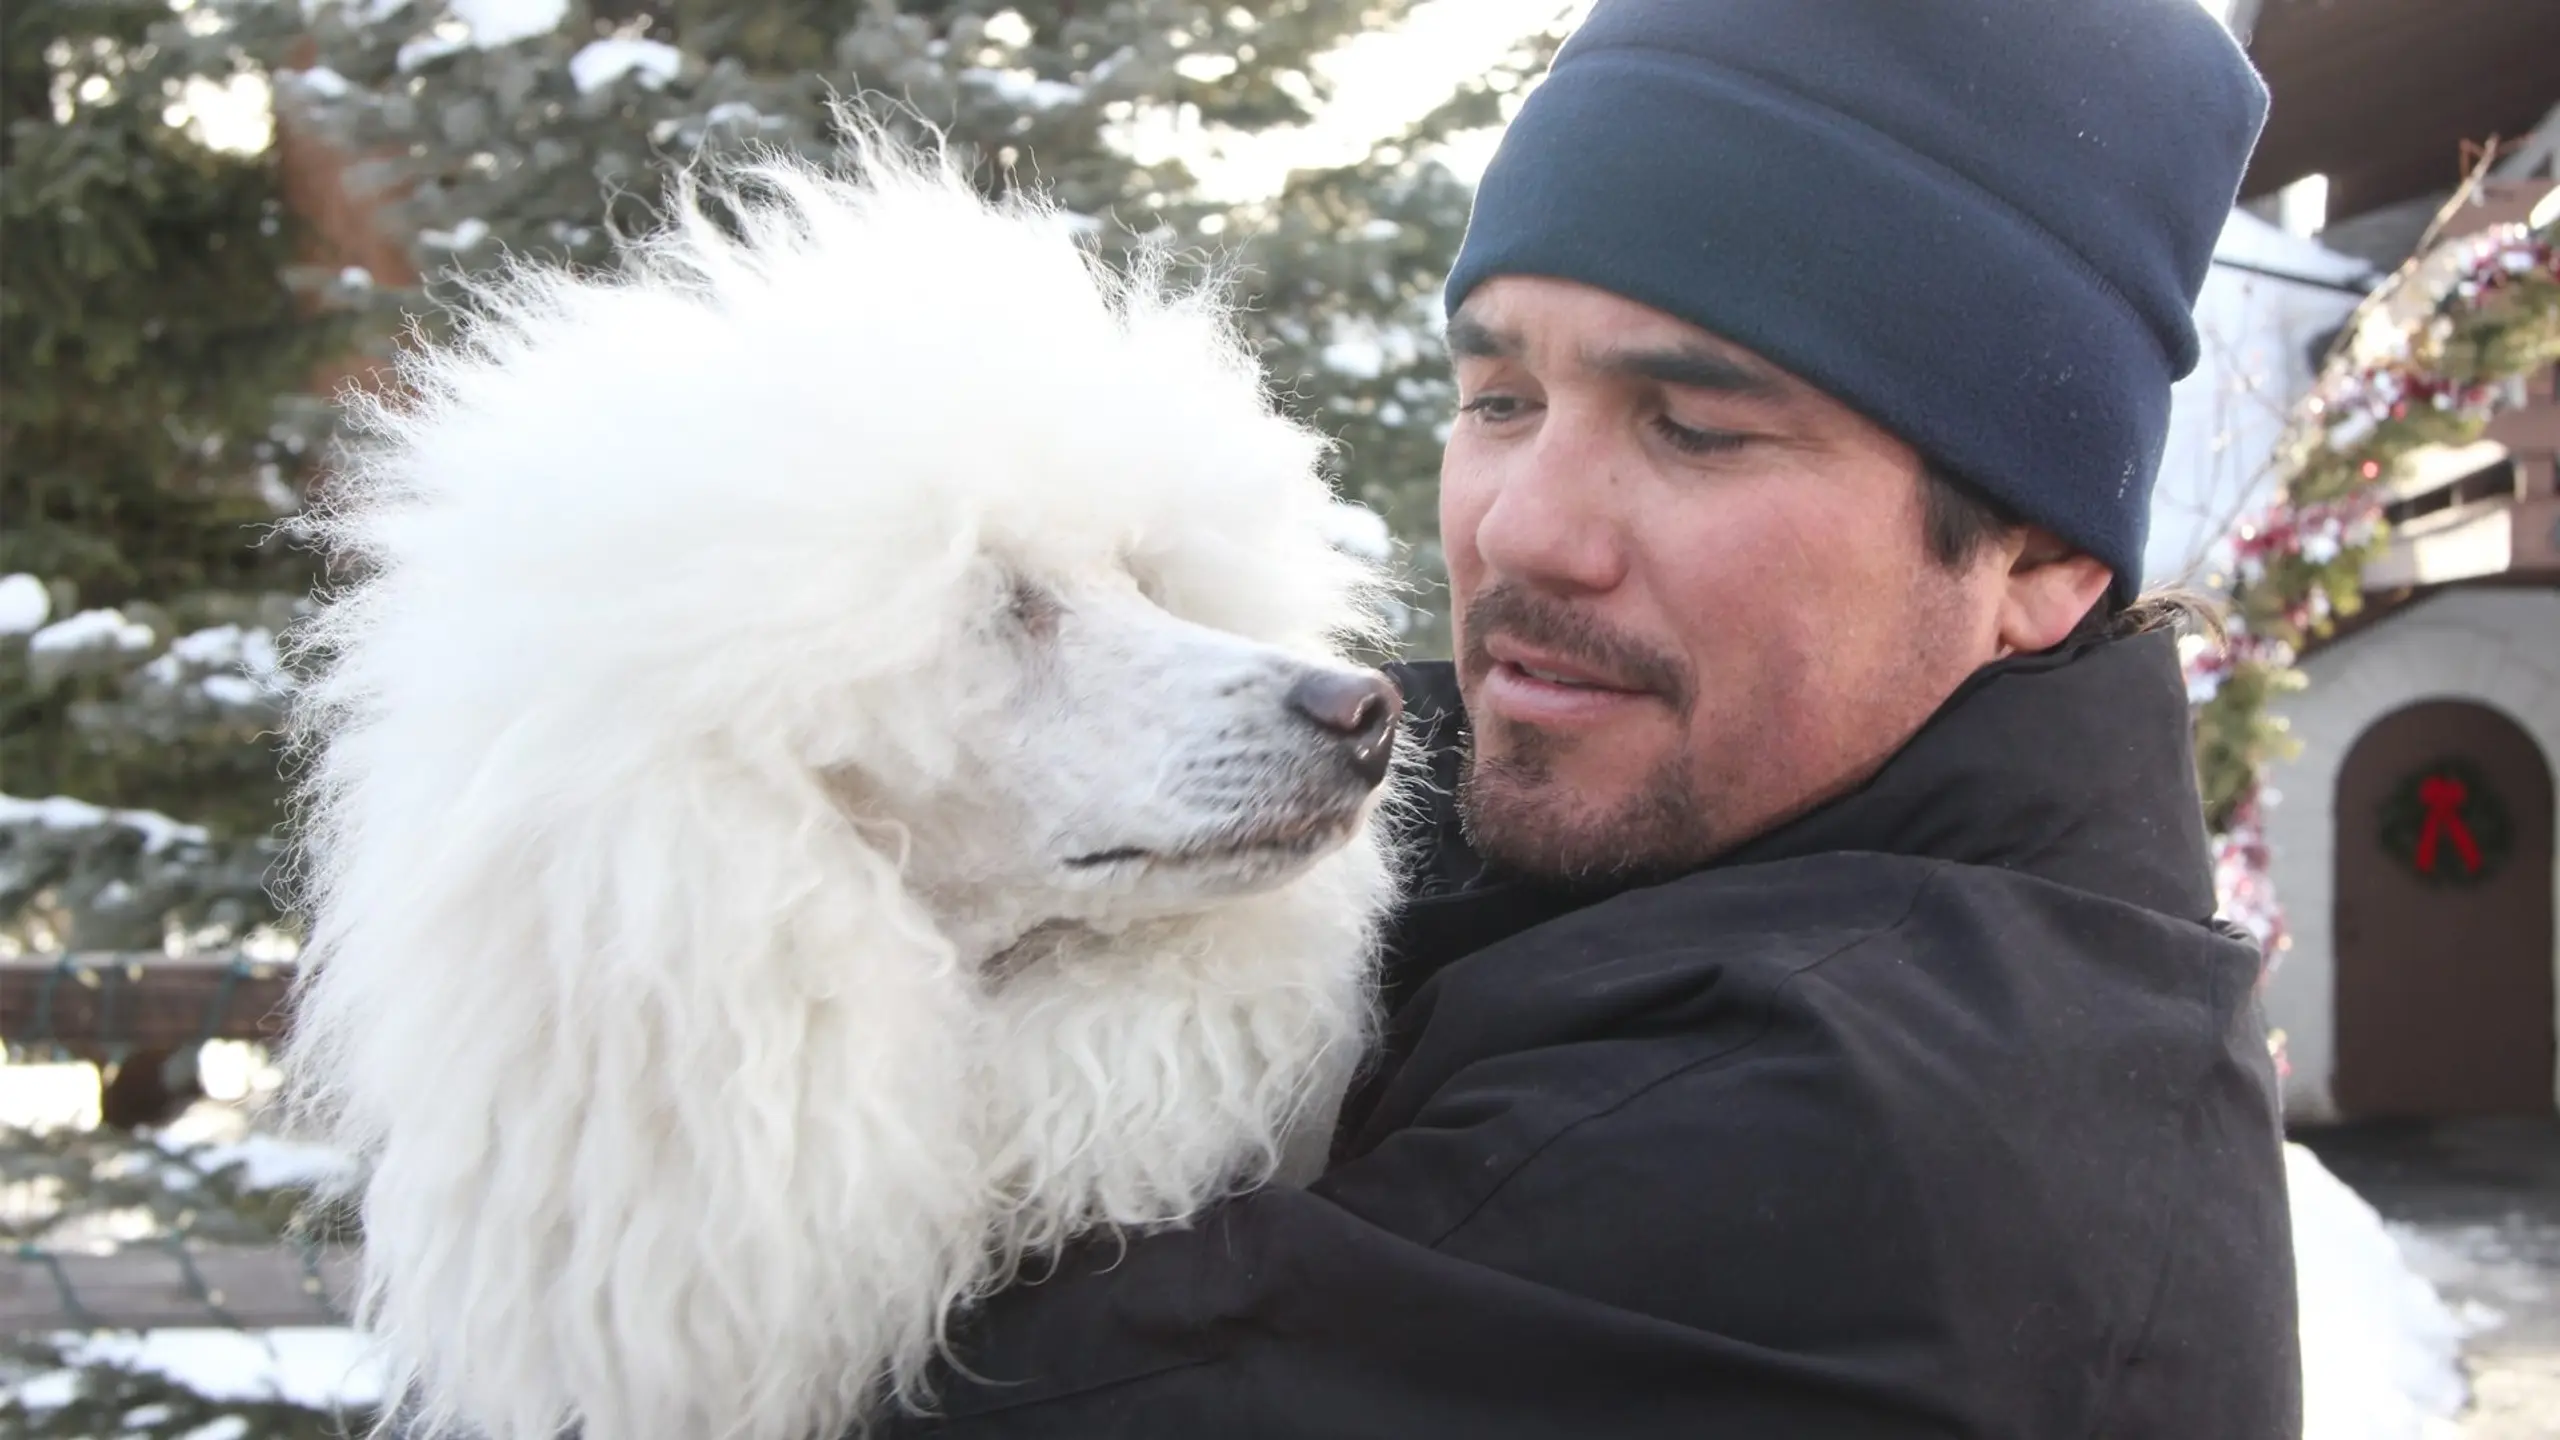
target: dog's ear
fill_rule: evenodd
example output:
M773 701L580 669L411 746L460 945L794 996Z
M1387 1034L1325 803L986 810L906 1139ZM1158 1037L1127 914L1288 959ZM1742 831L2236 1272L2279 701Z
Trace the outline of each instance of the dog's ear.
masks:
M317 723L305 785L309 943L284 1060L301 1117L364 1162L355 1195L364 1233L363 1308L428 1418L458 1420L497 1440L552 1440L568 1423L614 1437L822 1434L839 1430L881 1383L915 1385L949 1307L982 1281L984 1196L967 1112L972 984L885 854L846 820L814 777L663 736L652 754L645 706L488 724L393 631L348 624L331 685L364 703Z

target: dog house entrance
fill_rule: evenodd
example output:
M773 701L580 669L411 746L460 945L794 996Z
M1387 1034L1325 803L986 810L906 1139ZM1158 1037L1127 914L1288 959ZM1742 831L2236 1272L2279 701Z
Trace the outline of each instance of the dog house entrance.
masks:
M2340 774L2335 810L2336 1104L2352 1117L2550 1113L2554 1107L2553 785L2550 770L2531 737L2496 711L2469 703L2428 701L2379 720L2357 741Z

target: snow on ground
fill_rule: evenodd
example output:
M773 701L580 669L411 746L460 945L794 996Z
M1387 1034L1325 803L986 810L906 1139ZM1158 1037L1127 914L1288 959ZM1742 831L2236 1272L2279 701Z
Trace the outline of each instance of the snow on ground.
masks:
M211 1399L282 1401L320 1410L379 1405L386 1389L386 1369L375 1349L363 1338L343 1328L313 1327L247 1331L206 1328L168 1329L136 1333L104 1332L90 1336L62 1336L63 1358L76 1364L110 1364L122 1369L155 1372ZM74 1398L74 1375L60 1370L21 1382L16 1395L31 1409L52 1409Z
M2475 1333L2496 1328L2508 1322L2508 1309L2521 1310L2548 1303L2553 1297L2548 1282L2529 1264L2522 1264L2538 1239L2518 1216L2505 1224L2474 1224L2421 1227L2396 1223L2389 1227L2416 1272L2446 1290L2472 1292L2458 1312L2468 1332Z
M164 1148L183 1156L189 1164L206 1173L216 1173L240 1166L240 1185L247 1190L259 1191L286 1188L316 1189L350 1176L355 1165L345 1154L328 1148L253 1132L232 1142L191 1146L184 1138L165 1135L157 1137Z
M2375 1210L2298 1144L2286 1147L2300 1302L2305 1401L2304 1440L2436 1440L2456 1434L2452 1420L2469 1398L2459 1362L2465 1327L2412 1265Z
M387 1388L387 1369L371 1341L344 1327L292 1327L242 1331L212 1326L54 1336L62 1359L73 1365L102 1364L165 1375L201 1395L225 1401L280 1401L322 1411L356 1410L380 1404ZM201 1103L150 1138L174 1163L165 1169L171 1183L239 1166L242 1188L256 1190L305 1185L344 1174L351 1163L337 1152L249 1129L249 1114L233 1105ZM85 1065L0 1064L0 1125L47 1128L67 1118L95 1124L96 1075ZM216 1073L246 1068L247 1047L227 1042L209 1048L228 1064L206 1066L208 1089L245 1095L273 1089L267 1075ZM74 1372L61 1370L34 1375L16 1384L13 1396L32 1409L49 1409L73 1398ZM74 1224L50 1237L74 1249L87 1232Z
M2524 1204L2503 1214L2474 1213L2390 1224L2415 1270L2440 1288L2466 1326L2465 1367L2473 1394L2462 1421L2464 1440L2547 1440L2560 1435L2560 1226L2549 1217L2560 1212L2560 1190L2518 1197Z

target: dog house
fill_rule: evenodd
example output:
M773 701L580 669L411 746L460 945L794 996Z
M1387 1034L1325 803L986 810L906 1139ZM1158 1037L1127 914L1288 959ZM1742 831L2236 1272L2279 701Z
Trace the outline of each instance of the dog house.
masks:
M2283 799L2268 815L2275 878L2292 924L2293 942L2267 986L2269 1020L2287 1035L2287 1113L2305 1119L2551 1112L2560 1108L2560 951L2555 950L2554 764L2560 756L2560 583L2454 585L2410 602L2309 658L2310 687L2283 708L2303 748L2273 779Z

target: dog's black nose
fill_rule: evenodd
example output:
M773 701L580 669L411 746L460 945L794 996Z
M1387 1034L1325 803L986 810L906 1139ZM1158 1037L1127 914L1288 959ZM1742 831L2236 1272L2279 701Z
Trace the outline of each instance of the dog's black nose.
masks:
M1372 786L1383 780L1391 757L1401 708L1400 692L1383 674L1368 670L1353 672L1323 670L1310 672L1293 685L1285 699L1290 707L1342 741L1351 767Z

